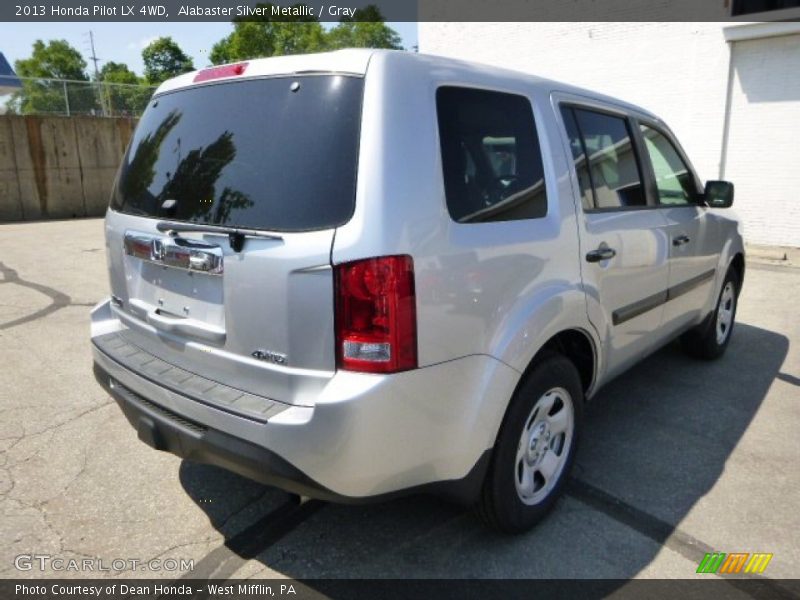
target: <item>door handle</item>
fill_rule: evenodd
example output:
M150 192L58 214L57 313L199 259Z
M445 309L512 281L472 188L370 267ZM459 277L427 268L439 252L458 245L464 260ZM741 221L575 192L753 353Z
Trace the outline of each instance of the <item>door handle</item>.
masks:
M674 238L673 239L673 246L680 246L686 244L690 242L690 238L686 235L681 235Z
M616 252L614 249L607 247L601 247L592 251L591 251L586 254L586 261L592 263L610 259L616 256Z

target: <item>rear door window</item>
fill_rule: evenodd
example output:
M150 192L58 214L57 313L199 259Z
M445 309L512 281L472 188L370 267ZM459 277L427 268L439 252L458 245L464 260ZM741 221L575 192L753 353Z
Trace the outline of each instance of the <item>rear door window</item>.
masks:
M112 199L112 208L130 214L196 223L282 231L299 231L330 228L346 223L354 209L363 78L336 75L252 79L191 87L153 98L138 126L122 166Z
M565 107L563 111L572 113L572 117L565 120L582 193L584 206L588 204L588 185L591 185L593 209L609 209L632 208L647 206L638 159L626 118L585 109Z
M490 222L540 218L547 214L547 200L541 152L530 101L521 95L447 86L437 90L437 107L446 200L449 213L454 220L464 223Z

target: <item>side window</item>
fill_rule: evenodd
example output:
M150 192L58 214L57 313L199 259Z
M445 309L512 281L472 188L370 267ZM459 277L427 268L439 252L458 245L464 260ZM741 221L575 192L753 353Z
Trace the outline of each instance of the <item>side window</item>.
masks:
M660 132L642 124L641 129L654 174L658 191L659 203L663 205L688 205L693 204L697 192L693 175L669 139Z
M582 143L582 150L586 157L584 161L588 166L588 178L593 189L594 207L598 209L637 207L647 204L636 154L626 119L615 116L584 109L573 109L576 129L571 135L577 135ZM577 147L573 141L572 146Z
M562 107L561 111L569 140L574 163L580 188L581 198L584 209L591 209L595 207L594 197L585 150L576 122L573 109L569 107Z
M547 214L547 201L543 166L538 137L529 100L522 96L512 94L455 87L440 87L436 97L446 200L449 213L455 221L463 223L488 222L540 218Z

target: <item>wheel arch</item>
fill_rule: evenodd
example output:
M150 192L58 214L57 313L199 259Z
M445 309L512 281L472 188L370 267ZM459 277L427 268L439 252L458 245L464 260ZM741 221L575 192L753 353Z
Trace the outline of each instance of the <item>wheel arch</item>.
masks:
M580 377L585 398L588 398L595 385L598 369L598 355L596 342L587 331L578 327L562 329L550 337L543 343L530 360L521 377L520 382L547 356L553 353L559 354L570 360L576 368Z
M539 345L524 367L511 393L505 402L494 429L495 444L513 399L529 375L538 364L553 354L560 354L573 363L578 371L581 381L585 400L590 397L596 388L597 379L599 371L599 357L598 342L585 328L578 326L563 328L546 338L543 343Z
M531 362L531 367L536 364L537 358L548 352L554 352L563 355L574 364L580 376L584 394L586 398L594 385L597 372L597 352L594 341L588 332L577 328L562 330L547 340Z
M738 285L737 294L740 293L743 285L745 273L745 263L744 254L741 252L737 252L731 260L729 269L730 268L736 272L738 280Z

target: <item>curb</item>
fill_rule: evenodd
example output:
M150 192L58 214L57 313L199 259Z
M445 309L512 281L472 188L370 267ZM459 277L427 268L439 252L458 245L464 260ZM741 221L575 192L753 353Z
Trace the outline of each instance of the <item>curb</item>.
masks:
M780 246L775 246L755 245L745 244L746 261L756 263L780 266L800 267L800 248Z

